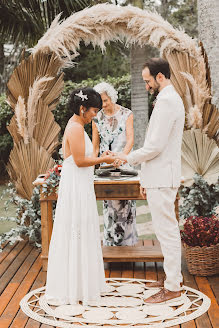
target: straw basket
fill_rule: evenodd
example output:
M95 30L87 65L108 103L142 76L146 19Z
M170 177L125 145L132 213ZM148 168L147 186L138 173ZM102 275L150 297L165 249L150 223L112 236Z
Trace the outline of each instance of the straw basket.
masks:
M197 247L192 247L185 244L184 244L186 260L189 272L194 275L206 276L210 276L219 273L219 242L218 244L207 247L206 246L202 247L196 246Z

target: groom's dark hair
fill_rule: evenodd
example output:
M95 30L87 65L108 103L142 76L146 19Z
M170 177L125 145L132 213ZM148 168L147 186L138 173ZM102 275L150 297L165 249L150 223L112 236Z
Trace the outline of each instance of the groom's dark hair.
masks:
M156 79L156 77L158 73L162 73L167 79L170 79L170 69L168 61L164 60L166 59L158 58L151 58L145 63L142 69L143 70L147 67L149 70L151 75Z
M84 87L86 88L79 88L73 91L70 95L68 103L68 108L71 113L73 111L76 115L80 115L79 111L81 105L86 108L87 111L91 107L102 109L102 100L100 94L94 90L95 89L88 87Z

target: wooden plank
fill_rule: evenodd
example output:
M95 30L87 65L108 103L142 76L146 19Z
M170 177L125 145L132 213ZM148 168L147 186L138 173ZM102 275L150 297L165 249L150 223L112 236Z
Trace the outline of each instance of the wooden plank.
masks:
M41 201L41 225L42 245L42 252L41 256L43 264L43 271L46 271L47 269L48 255L50 239L51 239L52 227L52 202L50 201Z
M31 289L32 290L39 288L45 285L46 281L46 272L40 271L40 272L35 281ZM26 325L25 328L39 328L41 324L41 323L30 318L29 317Z
M134 278L137 279L145 279L145 266L144 262L135 262L134 265ZM144 248L144 244L143 240L139 240L138 243L138 247L141 246L139 247L143 246Z
M186 263L185 258L184 252L185 253L184 249L182 249L182 269L184 281L184 285L195 289L198 289L194 276L189 273ZM207 312L200 317L194 320L197 328L212 328ZM189 326L185 328L190 328ZM184 328L183 325L182 328Z
M110 278L117 278L122 277L122 263L121 263L115 262L117 263L111 263L110 268Z
M156 282L157 278L157 273L156 269L155 262L147 262L145 265L145 279L148 280L155 280ZM151 240L144 240L144 246L147 247L151 247L153 245L153 241Z
M7 286L2 294L1 293L0 300L0 315L2 314L7 305L10 301L18 288L21 282L24 278L27 273L34 262L39 255L39 251L35 247L28 256L23 264L19 269L15 275Z
M7 269L15 259L16 257L21 251L25 246L28 243L25 241L21 241L14 247L6 258L0 265L0 278L2 275Z
M219 275L213 275L215 276L208 277L208 280L212 290L216 299L218 304L219 304Z
M0 254L0 263L4 262L3 261L8 255L12 250L18 243L18 241L16 242L12 245L11 245L8 243L5 244L3 249L1 253Z
M107 262L144 262L151 261L149 262L162 261L163 259L163 255L162 255L160 247L155 245L150 246L152 247L146 246L148 247L142 246L134 246L136 247L130 246L103 246L102 248L104 261Z
M202 277L196 276L195 279L199 288L199 290L209 297L211 300L211 305L208 311L208 313L211 323L213 327L219 327L219 307L216 300L211 288L206 277Z
M1 277L0 280L0 292L1 294L10 281L27 257L33 248L34 247L26 243L26 245L22 250L16 257L14 260Z
M99 184L94 185L96 197L98 200L111 199L143 199L140 193L139 183L132 184L124 183L122 184L103 183Z
M3 328L8 328L12 322L17 313L19 309L19 304L21 300L28 292L31 286L35 280L38 274L42 267L42 262L40 256L38 256L38 257L33 265L30 269L14 295L13 299L10 302L3 313L0 319L0 327Z

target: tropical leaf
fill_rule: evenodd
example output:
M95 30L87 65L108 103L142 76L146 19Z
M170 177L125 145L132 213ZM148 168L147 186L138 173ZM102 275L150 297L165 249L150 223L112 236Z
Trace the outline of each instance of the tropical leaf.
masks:
M22 139L18 144L15 144L13 149L10 154L9 161L7 168L9 174L12 181L15 185L17 191L20 196L27 199L31 199L33 187L33 182L39 174L44 173L54 166L54 160L52 159L50 154L33 139L31 139L27 145Z
M37 41L45 32L47 30L58 13L62 12L62 17L67 17L77 11L89 6L91 1L87 0L52 0L48 1L34 0L22 0L16 1L0 0L0 35L6 42L10 41L13 42L18 39L23 43L27 44L30 47L34 45Z
M193 177L195 173L202 175L205 180L210 183L216 183L217 179L219 175L219 149L215 141L211 139L199 129L185 131L183 135L182 150L182 174L185 180L185 185L191 185L193 182Z

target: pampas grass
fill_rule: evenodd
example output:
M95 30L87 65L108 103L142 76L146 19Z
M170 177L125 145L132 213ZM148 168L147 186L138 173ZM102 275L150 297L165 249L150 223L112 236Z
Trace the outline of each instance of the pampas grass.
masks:
M50 77L48 77L44 76L46 77L38 78L34 81L33 86L29 88L29 95L27 103L27 109L28 127L28 131L29 137L32 137L33 135L33 131L36 124L35 119L38 102L42 95L45 90L47 82L52 80L54 78Z
M121 40L126 39L128 44L137 44L141 46L148 44L155 47L160 48L161 56L164 52L169 53L173 51L182 51L187 53L194 58L201 54L196 42L182 31L174 28L157 13L148 11L132 6L120 7L110 4L99 4L83 10L74 14L65 20L59 22L60 14L55 18L49 29L32 50L34 55L40 52L47 53L54 52L62 62L63 66L67 66L72 65L72 59L78 55L77 50L82 39L87 44L92 43L94 47L98 46L104 51L106 42L113 40Z
M188 126L191 128L202 128L202 115L200 111L200 110L197 105L195 105L189 109L189 112L187 116Z
M183 72L181 72L181 73L185 79L189 82L192 88L193 98L194 98L194 102L199 109L203 109L204 105L205 105L206 101L210 99L210 92L207 86L207 84L200 86L193 76L191 74ZM201 74L199 73L201 72L197 72L197 75ZM205 71L204 72L205 74Z
M18 98L18 99L17 103L15 107L15 116L17 124L18 130L19 133L24 140L25 144L29 143L28 142L28 134L26 124L26 110L24 100L20 95Z

